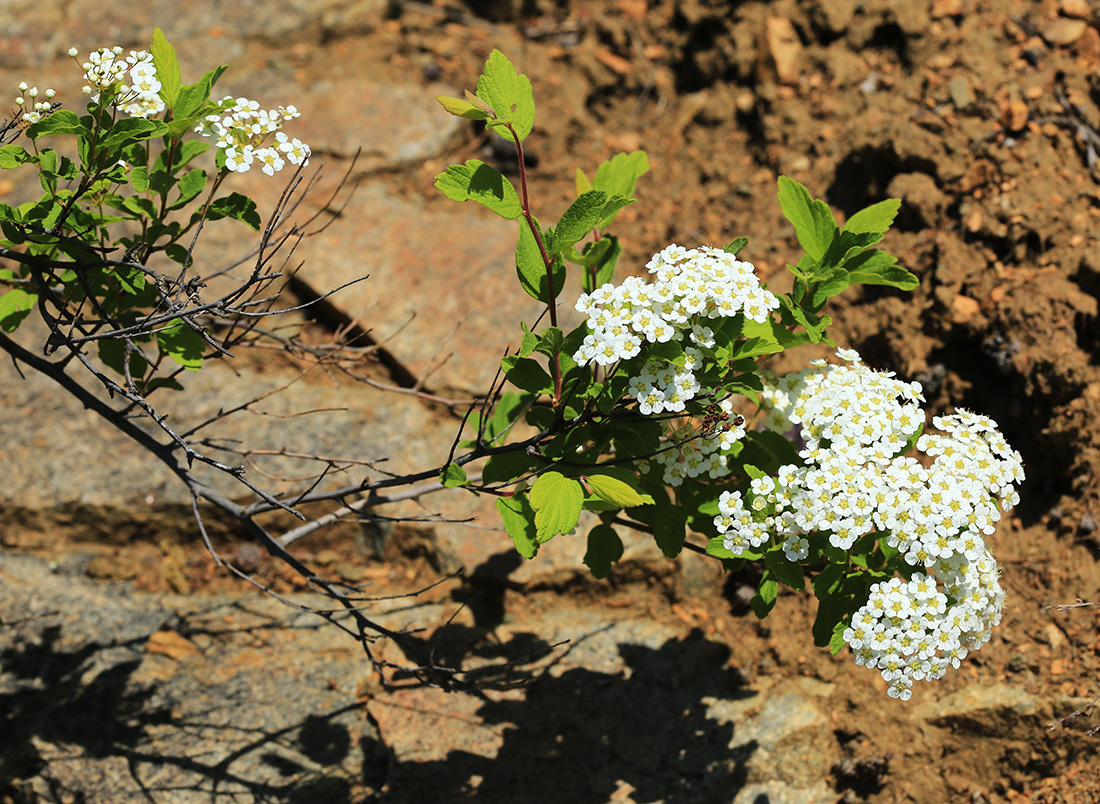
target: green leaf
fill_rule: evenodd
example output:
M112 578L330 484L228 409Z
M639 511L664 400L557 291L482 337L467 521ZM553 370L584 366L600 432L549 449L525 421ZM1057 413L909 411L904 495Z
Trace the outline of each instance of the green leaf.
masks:
M813 579L811 584L816 597L822 601L836 596L837 591L843 582L846 570L842 563L831 563L822 569Z
M616 236L604 234L597 242L586 244L578 261L586 268L583 279L584 292L590 293L612 279L617 261L623 251Z
M175 362L187 370L196 371L201 368L205 349L205 343L200 334L193 329L181 319L176 319L157 333L157 341L161 352L165 354Z
M633 198L638 178L647 172L649 168L647 153L641 150L628 153L617 153L612 159L601 164L590 187L606 192L609 197L621 196L628 204ZM613 208L605 209L598 225L600 229L607 228L625 203ZM580 187L578 182L578 192Z
M15 287L0 296L0 329L9 333L14 332L33 309L36 302L37 296Z
M602 524L592 528L589 532L587 540L587 550L583 560L596 579L603 579L610 573L611 565L622 557L624 548L620 538L614 528L608 524Z
M131 172L130 177L130 183L134 190L141 193L146 192L149 188L149 173L147 168L143 166L139 166L134 168Z
M106 131L105 135L98 146L99 150L108 152L114 150L119 150L130 144L162 136L167 130L167 126L163 122L134 117L116 120Z
M207 182L207 173L201 169L193 169L179 178L178 184L179 196L176 201L168 206L168 210L173 210L183 208L199 195L205 187Z
M547 327L540 335L536 350L546 355L551 356L560 353L563 347L565 338L562 330L558 327Z
M535 511L536 540L541 543L548 541L558 534L572 530L577 524L584 499L584 492L579 482L572 478L568 478L556 471L547 471L541 475L530 489L530 502Z
M799 465L803 463L793 443L782 435L772 431L765 430L761 431L750 431L747 435L742 452L738 456L740 461L758 467L766 474L775 475L781 466L790 464Z
M827 299L839 294L848 288L851 284L849 272L843 269L839 269L826 280L817 285L812 296L811 303L815 308L822 306Z
M787 559L781 547L776 546L769 550L765 555L765 562L778 581L796 590L804 589L804 575L801 564L795 563Z
M129 196L124 198L120 206L124 209L133 213L139 217L146 217L152 219L156 217L157 213L154 203L148 198L137 196Z
M127 347L125 341L114 339L103 339L98 341L98 353L101 361L107 366L120 375L125 376L126 370L126 355ZM139 352L133 351L130 356L129 367L131 377L136 380L141 379L145 375L148 365Z
M208 151L210 147L209 143L201 140L185 140L177 145L172 156L172 164L169 172L176 173L198 156ZM164 150L157 158L155 167L168 170L165 160L168 152Z
M919 279L907 270L896 264L897 258L880 250L871 250L859 254L846 262L845 267L849 274L849 283L855 284L886 285L909 291L919 286Z
M454 488L459 487L467 483L468 479L467 474L462 467L454 463L450 463L446 465L441 473L440 481L443 486L449 488Z
M599 190L593 190L583 194L575 200L562 216L554 230L554 252L563 251L589 234L600 220L608 199L607 194Z
M525 220L520 222L516 256L517 273L522 288L526 293L542 303L549 303L550 298L546 268L537 242ZM556 258L553 262L554 294L555 298L564 286L566 275L564 262Z
M837 233L837 228L831 212L824 202L814 199L803 185L785 176L780 176L778 180L778 199L784 215L794 225L797 238L804 251L815 260L822 260Z
M484 438L491 443L495 441L510 428L513 423L519 418L523 410L529 406L535 397L529 394L519 394L512 391L508 391L501 394L500 398L494 406L484 429Z
M505 452L491 456L486 463L482 475L483 483L508 483L525 475L531 471L535 464L535 458L520 450Z
M766 569L757 588L756 592L750 601L750 605L757 617L761 619L765 618L774 606L778 596L778 583L770 569Z
M153 33L150 51L155 65L157 78L161 83L160 95L164 100L169 110L173 110L180 94L182 82L179 64L174 48L169 42L160 28L155 28Z
M724 246L722 250L735 256L748 244L749 240L747 237L739 237Z
M467 119L482 120L487 119L490 115L482 109L477 107L469 101L441 95L435 98L449 114Z
M718 536L710 540L705 549L708 554L727 560L740 560L755 561L764 557L760 552L752 550L746 550L736 555L724 546L724 536ZM713 510L706 511L706 519L710 518L718 513L717 500L714 499ZM693 519L689 516L689 525L698 530L697 524L692 526ZM701 506L700 511L705 507L709 509L712 506Z
M539 544L535 537L535 513L525 495L517 494L511 497L502 497L497 499L496 506L501 517L506 531L512 539L517 551L526 559L532 559L537 553Z
M516 387L534 394L549 393L553 391L553 380L536 359L519 357L513 355L502 358L502 365L504 369L506 378Z
M576 172L575 179L576 195L580 195L593 189L594 189L592 182L583 171L582 169L578 168Z
M593 494L619 508L630 508L642 505L652 505L654 501L651 495L637 490L638 478L627 471L607 468L587 476L587 482Z
M674 558L681 552L686 538L687 511L682 507L669 505L660 505L657 509L654 525L654 535L657 545L667 557Z
M50 114L27 128L26 133L30 139L36 139L42 136L59 134L80 135L88 133L78 116L69 110L59 109Z
M836 656L843 648L847 644L844 639L843 635L848 623L844 619L835 624L832 634L829 641L829 647L832 655Z
M901 203L901 199L887 199L857 212L844 224L843 231L847 233L858 234L885 234L892 224L898 212Z
M473 200L508 220L518 218L522 213L522 206L519 197L510 181L494 168L478 160L468 160L465 165L452 165L436 177L435 186L449 198L461 202Z
M209 98L211 90L214 85L227 68L227 65L222 65L208 72L195 84L181 86L179 94L173 112L175 118L185 118L190 117L200 110Z
M207 216L208 220L215 220L228 217L244 222L256 231L260 230L260 218L254 201L250 198L239 193L234 192L228 196L217 199L210 205ZM201 213L195 212L196 217Z
M843 630L844 617L849 613L849 601L841 595L833 595L819 599L818 611L812 627L812 635L814 639L814 644L819 647L831 646L832 640L838 626Z
M0 146L0 169L12 169L26 163L36 161L35 157L29 153L21 146L17 144L7 144Z
M490 119L487 126L506 139L512 138L505 128L510 124L521 142L528 136L533 127L535 116L535 106L531 84L527 76L519 73L503 53L494 49L486 62L482 76L478 79L476 95L495 112L495 119Z

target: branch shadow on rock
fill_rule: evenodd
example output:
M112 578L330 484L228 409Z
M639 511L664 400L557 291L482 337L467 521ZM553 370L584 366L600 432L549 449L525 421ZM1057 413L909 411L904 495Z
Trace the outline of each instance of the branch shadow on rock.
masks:
M680 639L670 639L658 648L623 643L617 647L625 670L611 673L579 668L546 672L527 685L523 699L485 701L476 714L484 725L503 725L503 744L493 758L456 748L441 760L395 764L389 776L387 802L476 800L481 804L500 804L504 802L602 804L628 784L634 801L691 804L702 801L731 800L747 780L746 764L758 746L753 740L731 749L735 726L708 719L706 698L745 698L755 694L740 688L741 675L722 666L731 653L725 645L707 640L698 630Z
M280 727L245 725L258 702L231 694L204 709L193 701L175 700L163 688L135 680L146 638L108 644L86 643L73 648L59 626L49 624L33 638L17 637L0 650L0 663L7 681L0 697L0 801L35 804L57 801L144 801L156 804L201 800L215 804L245 800L275 804L305 804L316 801L339 804L361 801L384 782L390 759L357 702L323 714L309 714Z

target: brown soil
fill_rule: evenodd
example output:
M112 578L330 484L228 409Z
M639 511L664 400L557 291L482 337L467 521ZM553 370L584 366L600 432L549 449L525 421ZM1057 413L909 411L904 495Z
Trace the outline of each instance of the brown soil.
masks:
M688 245L752 238L746 256L779 285L798 245L775 200L775 178L782 173L799 180L843 215L892 195L905 199L897 228L885 243L922 282L912 295L873 289L841 295L833 309L837 343L857 348L871 363L923 381L932 408L966 407L991 415L1025 458L1028 475L1022 503L993 540L1010 598L995 640L942 682L941 690L1005 681L1037 693L1092 697L1100 692L1100 609L1048 609L1077 600L1100 601L1100 316L1100 166L1090 167L1100 145L1100 38L1093 20L1071 41L1079 26L1063 24L1081 3L1026 0L936 0L931 3L878 0L779 0L773 3L714 0L536 0L507 20L509 3L457 3L451 19L409 7L364 39L357 33L326 42L327 56L362 74L472 87L485 56L497 46L533 79L539 111L531 148L538 161L531 174L537 204L552 212L566 204L578 165L589 171L615 151L645 148L654 167L639 185L640 202L619 216L627 266L673 241ZM844 693L835 726L853 761L837 771L838 801L1100 802L1099 738L1079 735L1099 717L1079 719L1072 733L1010 722L951 737L917 734L865 671L815 651L808 639L815 604L802 596L787 596L760 626L721 588L701 597L687 595L651 583L588 585L531 593L527 606L560 605L564 593L577 605L611 601L662 619L678 618L761 658L746 674L813 675L838 682ZM199 550L174 540L146 546L40 525L5 539L9 546L65 549L30 537L30 530L89 538L114 560L101 562L106 577L130 577L149 590L226 589ZM411 536L389 569L370 579L397 588L436 576L427 549ZM446 163L434 161L393 180L404 192L434 200L431 179ZM769 49L758 45L774 17L791 21L794 37ZM447 161L473 157L486 145L472 127ZM881 785L862 785L885 756L891 757ZM327 554L312 545L316 561L337 567L342 547ZM272 568L260 568L275 585L292 583ZM1051 705L1050 719L1069 713Z

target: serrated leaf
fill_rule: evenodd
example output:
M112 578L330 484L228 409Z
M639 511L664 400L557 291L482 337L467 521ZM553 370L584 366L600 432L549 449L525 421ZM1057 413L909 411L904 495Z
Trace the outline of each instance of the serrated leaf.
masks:
M842 620L836 623L829 641L829 647L832 655L835 656L845 647L846 643L843 635L847 625L846 621Z
M131 172L130 177L130 183L134 190L141 193L146 192L149 188L149 175L148 170L145 166L134 167Z
M843 232L857 234L875 234L880 235L886 233L892 224L897 214L901 203L900 199L888 199L872 205L855 213L844 225Z
M849 273L850 284L886 285L907 291L912 290L919 286L919 279L907 270L896 264L896 258L889 254L880 250L870 250L857 255L846 263L845 267Z
M748 244L749 240L747 237L739 237L724 246L722 250L735 256Z
M562 331L559 327L547 327L540 335L536 349L540 352L549 356L552 356L561 352L564 344L564 335Z
M67 109L58 109L27 128L26 133L29 139L36 139L42 136L59 134L80 135L88 132L77 115Z
M168 209L173 210L182 208L189 204L206 187L207 175L203 169L194 169L180 177L178 184L179 196L176 201L169 205Z
M526 293L542 303L548 303L550 296L546 267L536 239L526 221L521 221L516 253L517 274L522 288ZM556 258L553 262L554 296L561 292L565 282L566 274L564 262Z
M258 232L261 221L254 201L250 198L239 193L234 192L228 196L217 199L210 205L207 216L208 220L215 220L227 217L242 221ZM200 214L196 211L195 216Z
M534 511L526 497L520 493L510 497L497 498L496 505L506 531L511 538L516 549L523 558L532 559L537 553L539 545L535 537Z
M444 468L440 476L440 482L444 487L451 488L459 487L465 484L468 480L467 474L462 467L454 463L449 463Z
M576 172L575 181L576 195L579 196L593 189L593 185L592 183L582 169L578 168Z
M563 214L554 230L554 252L560 252L587 236L599 222L608 199L607 194L599 190L591 190L578 197Z
M765 571L754 595L750 601L750 606L759 619L764 619L774 606L778 596L778 583L770 569Z
M652 496L636 489L638 479L630 473L624 470L615 471L607 469L598 474L587 475L587 482L593 494L619 508L628 508L644 505L650 505L654 502Z
M767 552L764 560L778 581L796 590L804 589L804 575L801 564L795 563L787 559L781 547L775 547Z
M118 119L106 131L98 147L105 151L118 150L132 143L139 142L161 136L167 132L167 127L163 122L136 117Z
M851 284L849 272L844 269L837 269L829 278L815 287L811 303L816 308L822 306L826 300L846 290Z
M674 558L681 552L686 538L687 511L680 506L664 505L658 505L654 522L654 535L657 545L667 557Z
M491 456L486 463L482 473L482 479L484 483L508 483L525 475L533 469L535 464L535 458L520 450L505 452Z
M534 394L549 393L553 390L553 379L536 359L528 357L513 356L502 358L502 364L506 377L510 383L523 390Z
M126 344L123 340L109 339L102 339L97 342L100 361L120 375L125 376L126 370ZM148 365L140 353L135 351L131 353L129 363L130 376L136 380L140 380L145 375Z
M585 245L580 261L586 268L583 279L583 288L586 293L591 293L597 288L607 283L612 279L617 262L623 251L616 236L604 234L596 243L589 243Z
M437 96L436 99L449 114L467 119L480 120L488 119L489 115L486 111L476 107L469 101L446 96Z
M34 162L35 158L20 145L12 143L0 146L0 169L12 169L29 162Z
M597 579L603 579L610 573L611 565L622 557L624 550L621 540L614 528L607 524L602 524L593 528L589 532L587 540L587 550L583 560L586 565Z
M160 95L164 100L169 110L173 110L179 96L182 84L179 64L174 48L169 42L160 28L155 28L152 37L150 50L156 70L157 79L161 82Z
M577 524L584 500L584 493L580 484L576 479L568 478L556 471L547 471L541 475L531 488L529 494L531 504L535 511L536 540L540 543L546 542L559 534L572 530Z
M806 187L784 175L778 178L778 195L779 203L785 217L794 225L797 238L804 251L814 260L822 260L837 233L837 228L831 212L825 203L812 197Z
M509 123L521 142L528 136L533 127L535 116L535 107L531 85L527 76L519 73L503 53L494 49L487 60L482 74L477 83L476 95L492 109L496 117L488 123L489 127L506 139L511 139L511 135L503 128Z
M157 333L157 340L160 350L175 362L187 370L196 371L201 368L205 349L205 343L199 334L182 320L177 319Z
M36 302L37 296L15 287L0 296L0 329L9 333L14 332L33 309Z
M629 153L619 153L599 166L592 184L595 189L603 190L610 196L618 195L627 198L632 198L636 188L637 180L649 170L648 156L645 151L639 150Z
M517 219L522 213L522 206L519 196L510 181L494 168L478 160L468 160L465 165L452 165L436 177L435 184L447 197L460 202L472 200L480 204L507 219Z
M173 112L176 118L188 118L200 111L209 98L211 90L214 85L227 68L226 64L220 66L204 74L200 80L194 84L181 86Z

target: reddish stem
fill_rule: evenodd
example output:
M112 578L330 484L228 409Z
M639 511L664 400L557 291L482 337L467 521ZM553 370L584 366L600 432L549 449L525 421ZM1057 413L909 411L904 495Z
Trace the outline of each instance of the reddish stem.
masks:
M556 302L556 292L553 273L553 263L547 251L539 230L530 211L525 163L521 139L510 123L506 126L512 136L516 146L521 182L521 199L523 215L537 243L546 271L548 283L548 309L551 326L557 327ZM562 378L559 352L555 351L551 361L554 381L554 403L556 408L561 398Z

